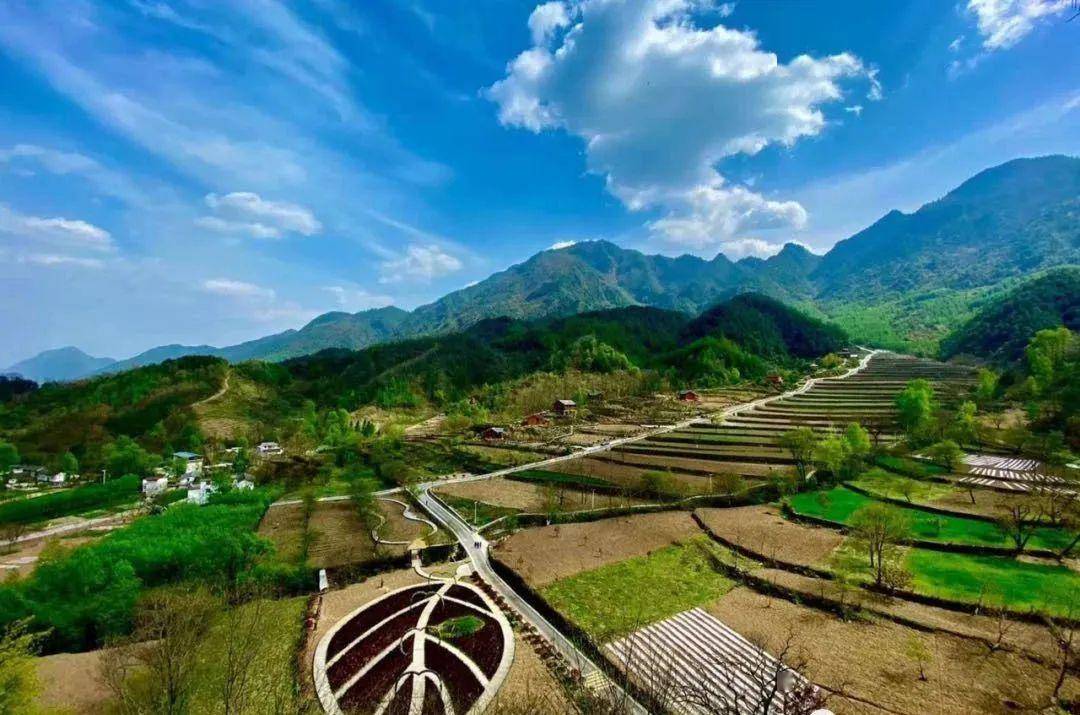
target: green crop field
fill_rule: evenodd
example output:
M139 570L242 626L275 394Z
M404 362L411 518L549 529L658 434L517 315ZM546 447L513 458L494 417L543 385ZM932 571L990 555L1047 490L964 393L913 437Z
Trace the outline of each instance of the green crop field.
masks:
M980 520L934 514L898 506L909 518L912 537L928 541L985 546L1012 547L1012 541L995 523ZM843 487L837 487L827 491L806 492L792 496L789 500L790 507L797 513L850 525L854 512L877 501ZM1030 549L1063 549L1072 542L1071 533L1063 529L1050 527L1037 527L1028 545Z
M1003 603L1012 610L1025 611L1030 609L1055 614L1076 616L1080 609L1080 575L1064 566L1020 561L1005 557L981 556L937 552L923 549L910 549L906 559L907 568L912 574L914 591L949 599L968 602Z
M542 594L549 603L599 642L605 642L687 609L713 601L734 587L734 582L714 570L702 549L713 548L706 537L698 537L684 543L672 545L649 554L581 573L554 583L543 589Z
M894 474L880 468L872 468L852 482L857 486L875 494L892 498L903 499L909 498L914 503L928 503L951 495L964 493L962 489L945 483L924 481Z

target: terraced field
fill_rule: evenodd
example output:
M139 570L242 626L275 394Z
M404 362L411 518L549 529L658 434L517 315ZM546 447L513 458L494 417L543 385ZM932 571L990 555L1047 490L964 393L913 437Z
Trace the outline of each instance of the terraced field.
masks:
M790 453L779 446L783 433L805 426L820 434L842 428L850 422L859 422L884 446L897 440L895 397L911 379L929 379L942 400L947 402L956 398L974 379L972 371L967 368L883 352L874 356L863 370L849 377L822 380L804 392L768 402L732 415L719 424L701 422L681 430L660 435L616 448L605 458L618 464L649 469L671 469L676 472L704 476L717 473L734 474L750 478L768 477L773 472L789 470L794 464Z

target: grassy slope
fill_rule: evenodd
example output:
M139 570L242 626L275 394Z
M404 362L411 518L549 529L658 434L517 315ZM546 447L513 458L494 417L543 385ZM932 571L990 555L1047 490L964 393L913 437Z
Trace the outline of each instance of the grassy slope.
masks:
M986 546L1011 546L1012 542L995 524L980 520L938 515L914 509L899 508L909 517L912 537L928 541ZM843 487L837 487L825 492L807 492L795 495L788 500L792 507L798 513L850 525L854 512L876 501ZM1038 527L1029 543L1030 548L1059 549L1068 545L1072 538L1068 532L1062 529ZM826 497L824 502L821 498L822 494Z
M1014 610L1023 611L1031 609L1067 615L1072 606L1074 618L1080 592L1080 575L1064 566L1026 562L1005 558L945 553L920 549L910 549L906 559L907 568L912 573L915 590L922 593L965 602L1001 602Z
M635 558L578 574L550 585L543 590L543 595L552 605L596 640L602 642L613 639L684 610L713 601L729 591L735 583L715 571L700 549L711 547L706 537L698 537L684 544L677 544L658 550L647 556Z

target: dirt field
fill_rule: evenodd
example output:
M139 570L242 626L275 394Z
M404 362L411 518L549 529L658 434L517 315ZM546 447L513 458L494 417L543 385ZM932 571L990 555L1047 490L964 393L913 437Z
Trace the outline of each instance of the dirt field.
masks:
M331 568L370 560L376 556L374 544L367 530L357 515L355 507L348 501L342 502L319 502L312 514L309 524L309 530L312 536L308 552L308 561L313 568ZM400 552L404 547L383 546L379 548L389 554Z
M644 474L651 471L657 471L657 467L638 467L590 458L557 463L548 467L551 471L595 477L629 489L638 487ZM689 494L705 493L708 488L708 477L676 472L670 472L672 480L683 486Z
M558 501L560 511L570 511L617 506L625 506L646 503L646 500L607 494L595 494L569 489L565 489L548 492L540 485L499 478L494 479L448 485L437 489L437 493L469 499L497 506L523 510L529 512L542 512L547 508L548 494Z
M23 544L13 551L0 554L0 581L12 575L22 578L30 574L36 566L40 556L47 546L54 544L67 548L71 548L94 541L104 534L93 536L79 536L64 538L58 537L46 540L39 540Z
M700 534L700 530L687 512L677 511L610 519L589 523L559 525L520 531L495 547L495 555L519 574L534 588L541 588L557 580L608 564L647 554L654 550Z
M842 689L847 693L900 713L953 715L1011 713L1032 708L1051 691L1054 678L1052 671L1014 654L999 652L991 655L986 647L955 636L925 634L890 622L846 622L812 609L737 588L707 609L745 637L762 639L771 652L777 653L792 632L796 649L807 661L806 674L815 682L831 689ZM921 640L930 656L925 665L927 681L919 680L917 663L906 655L914 638ZM1080 684L1072 678L1062 693L1074 699L1080 692ZM849 708L842 700L831 705L840 712L871 709Z
M746 476L766 477L774 471L783 473L789 469L783 465L773 465L761 463L731 461L727 462L666 455L653 455L634 453L618 453L619 464L634 466L648 470L686 470L692 473L701 472L716 474L738 474Z
M801 565L813 566L818 565L842 543L844 537L836 531L807 527L785 520L774 506L751 506L731 509L700 509L695 512L706 526L719 537L767 557Z
M259 525L258 535L271 541L274 545L277 554L285 560L292 562L300 558L302 547L302 539L304 527L304 504L290 504L278 506L268 508Z
M404 518L404 508L396 502L380 499L377 503L382 514L386 520L378 529L379 538L389 541L404 541L411 542L417 539L429 536L432 532L431 528L423 523Z
M41 689L37 703L44 712L75 713L94 715L105 712L110 693L99 677L100 658L103 651L93 651L85 653L52 655L36 659L37 673Z
M877 613L882 613L919 623L929 628L946 630L963 635L996 641L999 634L999 623L996 619L985 616L978 616L899 599L892 599L866 591L853 589L842 597L847 602L856 603ZM1008 620L1002 627L1004 634L1001 642L1008 647L1019 649L1045 659L1049 662L1056 658L1056 654L1047 629L1040 625ZM835 582L824 579L808 577L777 569L765 568L757 570L754 574L782 586L813 596L840 599L841 595Z

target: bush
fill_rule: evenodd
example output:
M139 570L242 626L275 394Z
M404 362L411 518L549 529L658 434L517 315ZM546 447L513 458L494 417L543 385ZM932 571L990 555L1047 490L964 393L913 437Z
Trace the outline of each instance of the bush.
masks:
M70 515L89 510L114 506L134 500L140 492L141 482L140 477L129 475L100 484L94 484L61 491L34 498L20 498L0 503L0 523L12 523L27 524Z
M88 649L101 645L107 639L130 630L136 601L144 589L185 581L224 586L267 574L256 568L273 548L253 532L272 497L265 490L233 491L213 498L209 506L177 505L156 516L145 517L97 542L68 550L60 549L46 554L30 578L0 585L0 627L30 617L34 631L51 630L44 643L47 651ZM290 574L274 573L280 579Z

